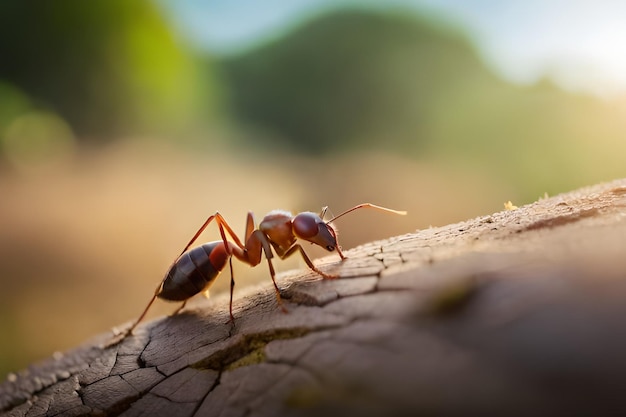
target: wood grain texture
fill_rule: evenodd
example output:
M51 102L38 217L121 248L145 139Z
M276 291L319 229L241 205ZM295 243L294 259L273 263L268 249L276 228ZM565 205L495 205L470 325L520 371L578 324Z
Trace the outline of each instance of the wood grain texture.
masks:
M621 415L626 413L626 331L626 179L536 201L530 205L442 227L423 230L345 251L349 258L341 263L333 256L316 261L322 270L342 276L339 280L323 280L307 270L291 271L277 277L289 314L279 311L271 284L235 292L235 327L228 323L227 298L141 325L133 336L114 346L102 348L113 335L105 334L67 353L59 354L11 377L0 385L1 416L77 416L82 415L165 416L472 415Z

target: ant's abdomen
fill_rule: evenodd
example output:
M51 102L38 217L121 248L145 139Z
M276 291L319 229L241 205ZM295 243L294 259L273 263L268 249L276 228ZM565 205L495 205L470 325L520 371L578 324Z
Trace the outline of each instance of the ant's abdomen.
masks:
M163 283L161 290L158 295L159 298L171 301L184 301L199 293L208 289L225 265L229 255L227 254L222 241L217 241L206 243L182 254L169 270Z

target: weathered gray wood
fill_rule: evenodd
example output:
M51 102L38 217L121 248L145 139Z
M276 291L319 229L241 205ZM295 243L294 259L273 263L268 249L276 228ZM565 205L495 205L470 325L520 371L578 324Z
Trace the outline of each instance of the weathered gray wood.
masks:
M82 346L11 376L0 387L0 409L3 416L110 415L132 416L419 415L601 415L626 413L626 330L626 179L542 200L521 208L367 244L346 252L350 259L339 263L334 256L317 261L322 269L343 276L337 280L321 280L312 272L294 271L278 276L288 315L277 309L273 289L268 285L236 292L234 328L228 322L227 300L140 325L135 334L116 346L101 348L113 335L103 334Z

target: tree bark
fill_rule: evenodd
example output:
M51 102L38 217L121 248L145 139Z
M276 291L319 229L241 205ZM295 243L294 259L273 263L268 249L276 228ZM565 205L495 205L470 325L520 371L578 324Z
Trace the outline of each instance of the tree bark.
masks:
M228 322L228 298L138 326L136 333L116 345L105 347L114 335L106 333L83 345L13 375L0 385L0 411L3 416L63 416L96 415L148 416L489 415L601 415L626 413L626 334L623 323L626 312L626 179L540 200L529 205L438 228L431 228L346 250L347 259L341 262L333 255L315 262L322 270L342 276L336 280L324 280L304 269L283 274L277 278L288 314L279 311L271 284L235 292L235 326Z

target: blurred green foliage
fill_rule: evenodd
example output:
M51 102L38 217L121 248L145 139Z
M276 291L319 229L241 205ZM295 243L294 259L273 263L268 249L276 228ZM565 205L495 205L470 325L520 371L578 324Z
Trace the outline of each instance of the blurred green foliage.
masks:
M125 135L173 132L206 116L211 99L211 74L201 74L193 54L177 41L160 12L151 1L99 0L59 0L51 2L44 0L0 1L0 79L11 84L31 100L32 105L54 111L67 121L80 138L108 139ZM0 101L9 101L5 96Z
M274 132L273 138L289 148L299 151L318 153L362 147L418 151L423 149L431 139L431 124L439 102L454 99L458 92L476 85L476 90L485 85L497 84L497 80L487 71L465 39L453 31L437 27L411 14L385 13L348 10L321 16L287 36L243 55L223 61L223 71L231 92L231 103L234 113L243 121Z
M368 149L396 152L413 158L455 161L468 169L483 170L504 183L513 184L529 202L545 192L554 193L584 184L624 175L622 165L610 154L626 151L623 136L625 125L619 106L593 97L565 92L546 80L528 87L517 86L503 81L486 68L479 55L460 33L445 25L423 19L411 13L344 10L321 15L284 36L248 52L223 60L221 68L230 91L231 112L256 133L252 141L263 147L280 147L293 151L320 154Z

